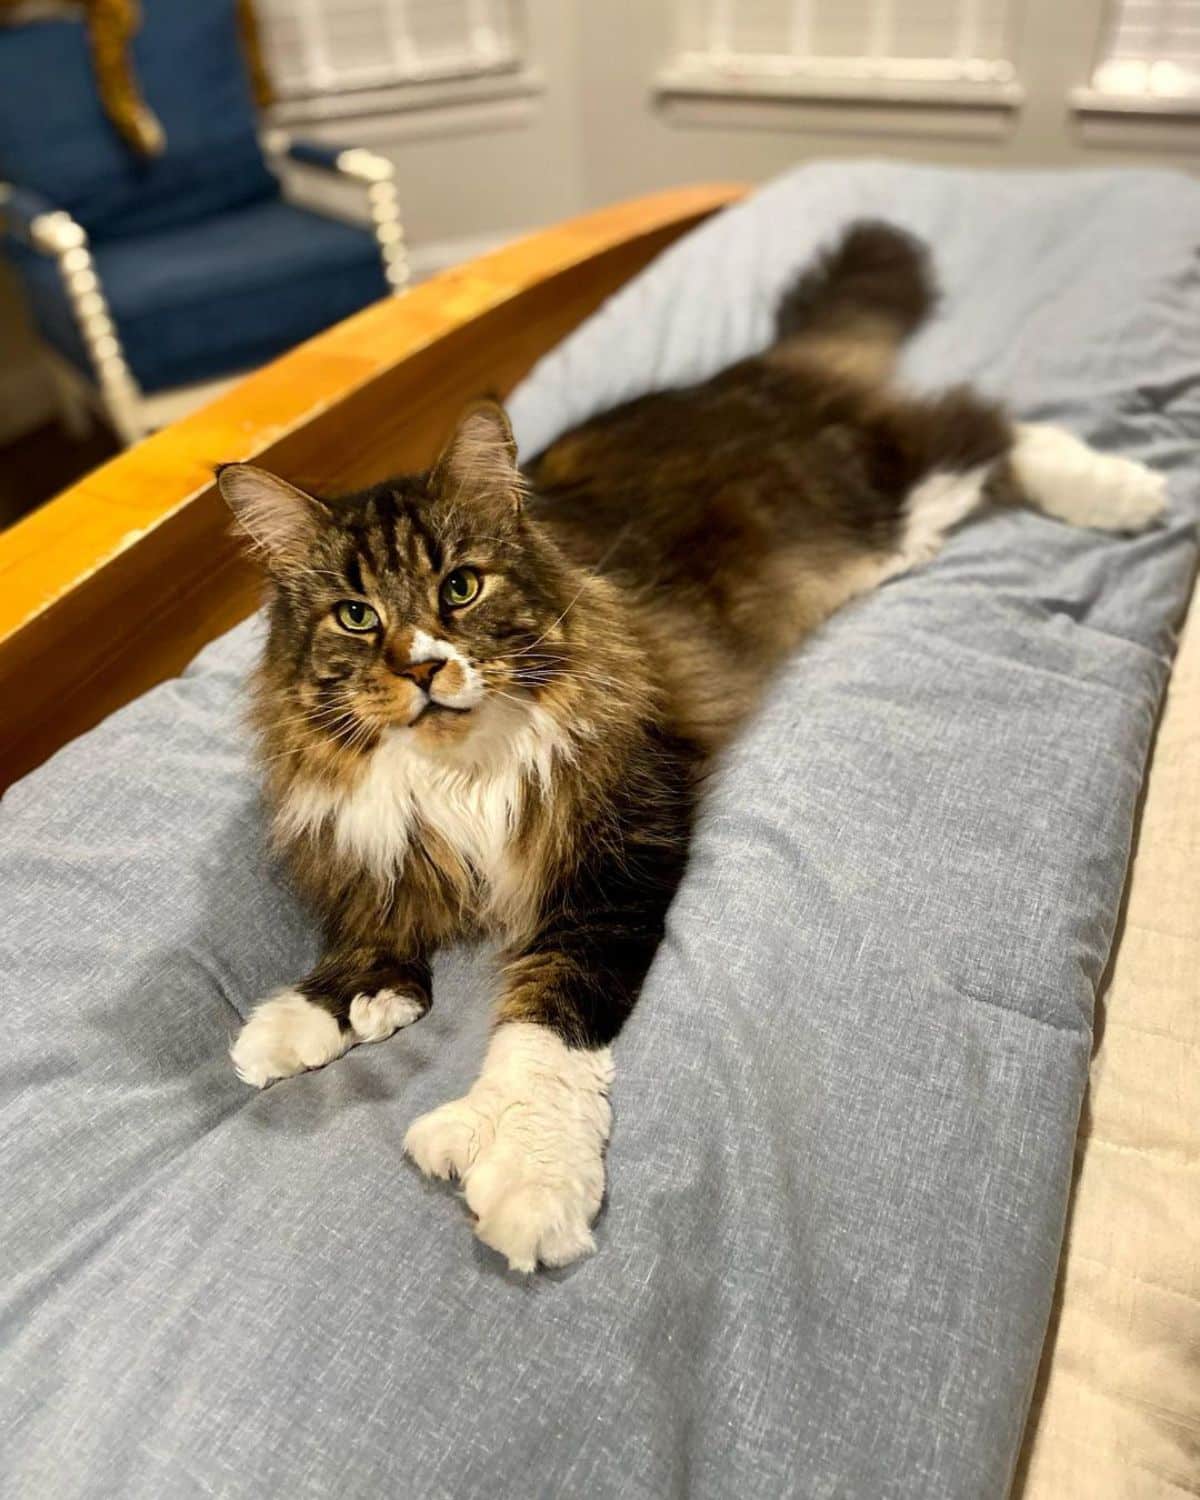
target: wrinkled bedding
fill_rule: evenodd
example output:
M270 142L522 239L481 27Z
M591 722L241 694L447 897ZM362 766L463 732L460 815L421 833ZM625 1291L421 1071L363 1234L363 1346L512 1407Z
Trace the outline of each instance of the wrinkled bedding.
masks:
M644 999L618 1045L609 1192L592 1260L530 1280L510 1275L470 1235L461 1206L401 1158L406 1123L468 1084L484 1048L488 955L462 951L440 957L431 1016L393 1040L256 1095L235 1079L223 1053L254 999L306 968L317 938L268 860L241 712L257 621L213 644L183 676L130 705L10 791L0 808L0 1102L5 1204L0 1224L0 1487L23 1497L329 1496L998 1496L1010 1482L1052 1302L1097 993L1113 942L1145 766L1193 567L1200 486L1200 185L1170 173L990 174L840 163L792 172L673 248L537 368L512 402L524 452L614 399L710 372L764 342L778 288L843 223L866 212L890 217L931 241L946 292L942 313L909 350L904 374L919 386L965 379L1170 474L1169 524L1131 541L1073 531L1031 513L1004 513L965 527L936 563L846 610L793 660L718 774Z

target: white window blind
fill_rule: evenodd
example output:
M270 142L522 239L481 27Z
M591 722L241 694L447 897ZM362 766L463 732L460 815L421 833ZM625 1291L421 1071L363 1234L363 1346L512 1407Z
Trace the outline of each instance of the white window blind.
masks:
M1200 98L1200 0L1115 0L1109 7L1099 59L1092 79L1093 88L1102 94L1148 98Z
M466 78L514 67L520 60L512 0L256 0L266 62L276 92L282 99L444 78Z
M1012 79L1010 24L1011 0L680 0L677 65L736 75L878 79L915 82L1002 83Z

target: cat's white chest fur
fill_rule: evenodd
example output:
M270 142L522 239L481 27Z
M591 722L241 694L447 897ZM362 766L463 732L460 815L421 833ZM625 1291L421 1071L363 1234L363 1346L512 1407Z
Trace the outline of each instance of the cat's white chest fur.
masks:
M285 797L277 815L284 835L293 837L328 825L339 851L383 880L399 877L414 840L434 834L479 876L491 907L504 908L515 895L516 876L509 855L529 784L539 782L548 788L555 758L563 749L563 739L553 719L533 705L515 712L493 704L480 714L480 725L464 744L431 751L420 748L406 729L390 731L371 754L364 775L349 789L298 781Z

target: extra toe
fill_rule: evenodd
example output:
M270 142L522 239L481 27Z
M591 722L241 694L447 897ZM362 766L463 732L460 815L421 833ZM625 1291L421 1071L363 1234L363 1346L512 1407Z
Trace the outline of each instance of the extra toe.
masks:
M406 1152L425 1175L446 1179L453 1176L463 1178L485 1143L492 1138L491 1122L463 1098L442 1106L418 1118L409 1128L403 1144Z
M413 995L389 989L383 989L373 994L359 993L351 1002L349 1018L356 1039L363 1042L375 1042L385 1039L401 1028L409 1025L421 1018L425 1010L424 1004Z

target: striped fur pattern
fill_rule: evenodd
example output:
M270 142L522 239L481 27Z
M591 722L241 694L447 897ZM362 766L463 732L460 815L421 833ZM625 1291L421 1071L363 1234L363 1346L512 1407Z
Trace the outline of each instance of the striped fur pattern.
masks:
M271 574L270 634L255 690L255 717L276 840L326 930L327 954L313 972L254 1012L232 1050L241 1075L261 1087L419 1019L431 1003L429 959L438 946L472 935L492 939L502 951L493 1043L473 1091L414 1123L406 1147L425 1173L460 1180L481 1236L519 1270L571 1261L591 1248L609 1126L610 1046L637 998L686 864L695 802L706 766L752 709L777 662L847 600L934 555L946 533L985 501L1031 500L1074 521L1136 530L1162 508L1161 482L1139 466L1099 455L1055 429L1017 429L998 406L962 388L928 400L904 396L887 382L897 346L934 306L934 292L922 247L895 228L860 223L783 300L777 344L702 384L628 402L561 438L522 474L504 412L488 401L469 409L434 467L340 498L314 497L245 464L223 468L219 485Z

